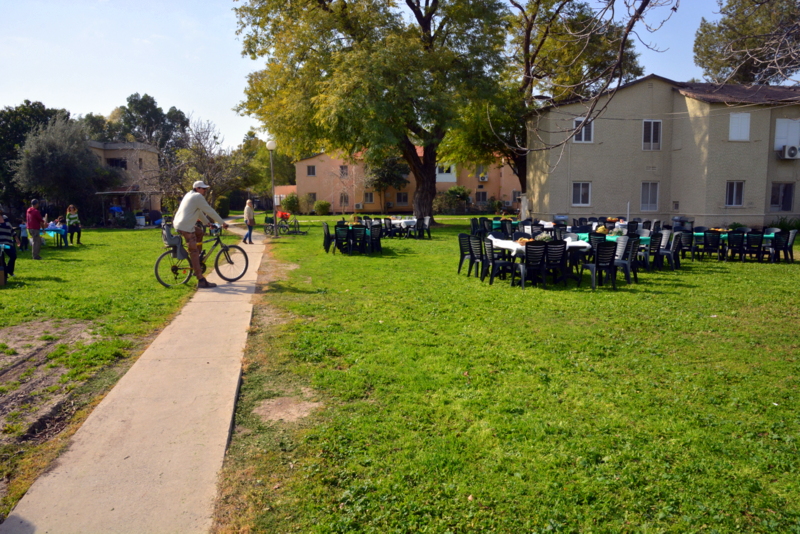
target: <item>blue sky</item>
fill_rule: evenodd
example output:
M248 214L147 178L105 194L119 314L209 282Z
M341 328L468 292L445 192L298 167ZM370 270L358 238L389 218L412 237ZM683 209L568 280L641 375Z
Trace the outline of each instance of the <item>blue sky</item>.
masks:
M47 107L66 108L75 115L92 112L106 115L136 92L153 96L164 110L174 106L195 117L214 122L224 136L226 145L237 146L250 127L259 126L254 119L239 116L232 110L242 98L247 74L259 68L259 63L241 56L241 42L235 34L236 20L232 1L146 0L1 0L0 5L0 107L16 106L26 99L43 102ZM637 43L646 74L655 73L674 80L685 80L702 75L691 59L694 34L702 17L715 19L716 0L683 0L677 13L656 34L640 33L641 40L665 51L657 54Z

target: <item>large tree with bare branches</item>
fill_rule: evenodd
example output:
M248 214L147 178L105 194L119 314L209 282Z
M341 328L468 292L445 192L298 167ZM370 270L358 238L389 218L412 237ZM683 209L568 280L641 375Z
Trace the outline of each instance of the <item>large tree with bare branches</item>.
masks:
M482 164L493 163L500 156L508 163L520 181L522 192L526 190L527 124L543 101L554 102L578 98L589 98L608 88L609 78L623 83L642 75L628 27L614 17L614 10L602 10L603 6L569 0L545 0L522 2L510 0L509 36L503 75L498 81L498 87L486 101L470 101L459 113L456 127L451 129L442 145L442 154L450 162ZM648 11L645 4L641 13ZM629 16L636 17L636 10Z

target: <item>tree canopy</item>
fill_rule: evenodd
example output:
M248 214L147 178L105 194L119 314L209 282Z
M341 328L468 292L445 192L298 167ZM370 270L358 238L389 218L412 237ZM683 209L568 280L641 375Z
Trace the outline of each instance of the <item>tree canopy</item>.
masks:
M378 192L381 197L381 206L384 206L384 194L388 189L393 188L399 190L409 183L407 179L410 169L408 165L401 159L397 157L391 157L386 159L380 164L367 165L364 186Z
M362 154L367 161L378 161L400 152L414 173L417 186L413 203L416 216L432 215L438 148L465 103L492 90L501 65L505 34L505 6L497 0L448 0L434 1L406 0L403 5L373 0L301 0L293 3L280 0L246 0L237 10L246 55L266 60L265 68L249 76L246 98L239 110L257 117L293 157L323 151Z
M0 110L0 203L18 208L24 205L26 198L31 191L22 189L14 180L15 171L11 165L19 156L19 151L22 147L29 133L39 127L47 124L58 115L68 118L70 114L65 110L48 108L40 102L32 102L26 99L21 105L14 107L6 107Z
M787 81L800 69L800 3L796 0L727 0L723 5L722 0L718 0L721 17L718 22L709 22L704 17L696 34L694 48L694 61L703 71L705 79L717 83L764 84L775 84Z

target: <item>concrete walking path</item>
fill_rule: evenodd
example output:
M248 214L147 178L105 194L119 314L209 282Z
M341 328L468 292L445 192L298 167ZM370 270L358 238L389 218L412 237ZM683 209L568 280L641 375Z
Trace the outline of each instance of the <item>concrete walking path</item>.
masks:
M210 531L217 480L229 437L252 309L252 298L264 244L242 245L249 257L248 273L236 283L226 283L213 274L207 278L219 284L215 289L199 290L176 317L159 335L86 420L54 467L34 483L0 528L0 534L57 533L204 533ZM142 283L158 283L153 278Z

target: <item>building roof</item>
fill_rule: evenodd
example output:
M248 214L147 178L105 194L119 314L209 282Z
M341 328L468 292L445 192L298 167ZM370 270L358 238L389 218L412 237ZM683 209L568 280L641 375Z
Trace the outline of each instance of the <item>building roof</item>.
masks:
M89 140L91 141L87 141L88 146L99 149L106 150L135 150L152 152L156 153L159 151L154 147L145 143L133 142L127 142L123 143L117 142L102 142Z
M671 85L681 94L687 97L708 103L751 104L771 104L800 103L800 88L783 86L721 84L680 82L674 81L655 74L651 74L621 85L617 88L613 88L604 94L610 93L614 90L618 91L646 81L659 80ZM572 99L567 101L552 103L541 108L540 112L553 108L586 101L590 99Z
M678 83L676 89L679 93L687 97L709 103L726 103L735 104L744 103L757 104L800 103L800 88L781 86L755 85L747 86L743 85L703 83Z

